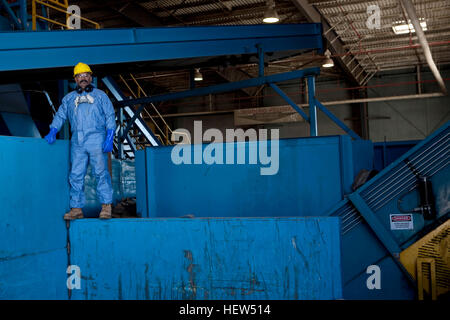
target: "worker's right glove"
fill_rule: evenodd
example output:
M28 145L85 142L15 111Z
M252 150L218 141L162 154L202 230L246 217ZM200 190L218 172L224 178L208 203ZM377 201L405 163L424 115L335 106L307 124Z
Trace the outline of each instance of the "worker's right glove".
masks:
M52 127L49 132L48 135L45 136L45 140L50 144L53 144L56 140L56 135L58 131L57 129Z

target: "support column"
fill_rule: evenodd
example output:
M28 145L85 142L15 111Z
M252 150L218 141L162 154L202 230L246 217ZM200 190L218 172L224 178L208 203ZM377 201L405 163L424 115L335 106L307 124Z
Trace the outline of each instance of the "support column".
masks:
M309 112L310 132L310 136L318 136L317 119L317 111L315 97L315 80L314 76L307 76L308 92Z
M264 75L264 69L265 57L264 52L262 46L258 45L257 46L258 51L259 67L259 77L263 77Z
M123 107L120 107L119 110L119 123L120 127L119 132L119 137L122 137L123 133L123 122L124 120ZM122 160L124 159L123 144L124 143L120 140L122 139L117 138L118 152L119 159Z

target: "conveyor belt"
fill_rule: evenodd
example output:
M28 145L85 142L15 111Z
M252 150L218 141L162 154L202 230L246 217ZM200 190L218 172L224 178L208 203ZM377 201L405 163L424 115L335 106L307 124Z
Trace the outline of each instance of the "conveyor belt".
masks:
M329 215L341 217L341 225L343 266L344 298L351 299L406 299L415 297L415 289L408 276L398 261L398 256L401 251L416 241L429 229L437 226L448 218L450 203L450 121L387 167L371 180L332 209ZM416 174L427 176L432 181L433 193L436 203L437 218L433 220L425 220L420 213L408 212L413 222L413 227L400 230L393 228L390 223L390 215L395 214L402 214L398 207L398 198L403 197L403 205L411 210L420 203ZM382 284L380 289L368 289L365 282L369 276L366 271L370 265L379 265L382 271Z

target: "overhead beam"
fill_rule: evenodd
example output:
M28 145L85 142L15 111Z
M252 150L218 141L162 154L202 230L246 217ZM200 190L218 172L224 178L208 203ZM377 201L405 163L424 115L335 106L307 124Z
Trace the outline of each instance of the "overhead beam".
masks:
M284 73L249 79L236 82L222 84L206 87L196 88L196 89L179 92L164 94L148 97L134 99L130 99L116 102L115 105L119 106L132 105L145 104L180 99L218 93L234 91L249 87L260 86L266 84L281 82L302 78L302 77L319 75L320 71L320 68L310 68L308 69L300 70ZM141 109L138 113L142 111Z
M1 32L0 37L0 71L11 71L52 68L71 67L77 63L82 56L85 63L92 65L99 65L190 58L235 55L257 55L257 45L262 46L265 52L283 52L291 51L300 53L305 50L322 49L321 24L307 24L228 26L207 26L197 27L116 29L48 31L36 32Z

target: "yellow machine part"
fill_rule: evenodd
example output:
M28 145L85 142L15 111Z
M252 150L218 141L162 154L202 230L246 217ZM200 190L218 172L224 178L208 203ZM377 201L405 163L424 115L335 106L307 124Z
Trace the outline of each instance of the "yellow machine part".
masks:
M420 300L424 300L424 292L434 300L439 296L445 294L450 291L450 219L400 253L400 260L406 269L417 282L418 288L418 296Z

